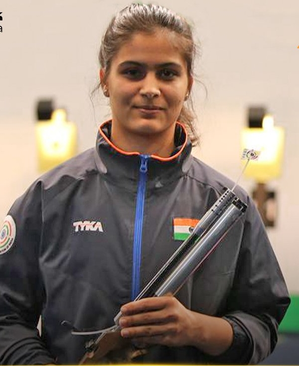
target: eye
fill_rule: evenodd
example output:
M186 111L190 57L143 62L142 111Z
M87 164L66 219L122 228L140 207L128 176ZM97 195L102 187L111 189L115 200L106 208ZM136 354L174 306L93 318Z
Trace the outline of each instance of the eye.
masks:
M164 80L171 80L175 78L175 77L179 75L179 74L176 70L165 68L167 69L163 69L159 71L159 76Z
M143 78L145 73L144 72L142 69L135 67L129 67L131 68L124 69L121 73L127 78L133 80L139 80Z

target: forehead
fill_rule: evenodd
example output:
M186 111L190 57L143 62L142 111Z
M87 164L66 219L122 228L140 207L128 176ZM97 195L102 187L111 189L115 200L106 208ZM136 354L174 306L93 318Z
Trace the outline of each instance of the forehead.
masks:
M149 64L171 63L171 62L179 64L186 67L186 62L183 54L182 47L180 47L179 36L174 33L169 31L159 30L152 34L144 33L135 33L128 41L124 42L116 54L112 62L116 64L129 60Z

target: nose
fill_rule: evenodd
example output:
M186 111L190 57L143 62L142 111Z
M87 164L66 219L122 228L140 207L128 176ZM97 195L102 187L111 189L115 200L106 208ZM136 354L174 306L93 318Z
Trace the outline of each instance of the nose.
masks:
M152 75L148 74L143 80L143 82L142 86L140 90L140 94L144 97L150 99L160 96L161 92L159 86L158 81L154 75Z

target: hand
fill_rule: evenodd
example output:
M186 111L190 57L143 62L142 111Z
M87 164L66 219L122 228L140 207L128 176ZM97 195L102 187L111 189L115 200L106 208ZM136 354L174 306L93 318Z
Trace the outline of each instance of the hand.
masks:
M166 296L147 298L125 304L121 309L122 316L119 321L121 329L121 335L125 338L130 338L138 347L144 347L156 344L165 345L170 347L177 346L193 346L210 355L219 355L229 348L233 339L233 331L231 325L224 319L206 315L186 309L174 296Z
M135 343L139 347L156 344L171 346L181 346L193 344L193 339L190 339L192 333L194 318L193 313L182 305L174 296L162 296L142 299L137 301L126 304L121 309L122 316L119 321L121 328L121 335L126 338L131 338Z

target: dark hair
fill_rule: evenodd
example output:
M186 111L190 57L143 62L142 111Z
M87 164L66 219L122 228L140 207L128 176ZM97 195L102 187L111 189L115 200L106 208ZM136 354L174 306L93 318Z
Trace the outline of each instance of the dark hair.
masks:
M134 34L139 32L148 33L155 33L159 28L173 32L181 38L178 44L187 63L187 71L189 76L193 76L193 66L196 53L196 46L193 38L192 29L189 23L184 18L168 9L158 5L133 3L122 10L113 17L103 37L98 57L100 65L105 71L106 76L109 74L112 61L114 57L125 42L129 41ZM192 99L189 97L182 109L178 120L184 124L186 128L191 141L193 145L197 144L199 139L194 122L195 116Z

